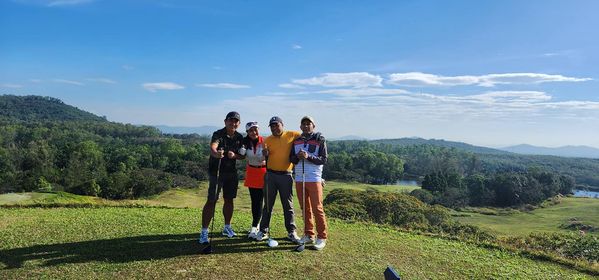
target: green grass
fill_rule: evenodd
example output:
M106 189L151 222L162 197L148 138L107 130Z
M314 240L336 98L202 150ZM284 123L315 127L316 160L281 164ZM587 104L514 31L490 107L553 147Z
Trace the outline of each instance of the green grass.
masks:
M79 278L125 279L132 278L169 279L251 279L380 279L386 266L391 265L406 279L593 279L589 275L552 263L534 260L501 250L485 248L471 244L400 232L387 227L361 223L350 223L334 220L330 220L330 236L328 246L322 251L307 250L301 253L292 252L295 245L283 240L284 232L281 215L274 215L273 229L281 245L273 249L266 247L264 243L252 242L242 237L227 239L219 236L212 241L216 253L209 255L199 255L202 246L196 243L200 213L199 209L101 207L97 208L0 208L0 279ZM234 223L239 230L249 223L251 216L246 210L235 213ZM222 228L222 220L219 214L215 228Z
M263 243L253 242L242 237L230 239L217 236L213 242L215 253L211 255L200 255L202 246L196 243L200 226L201 207L205 201L207 184L202 183L198 189L174 189L148 199L117 202L63 193L35 193L0 195L0 204L89 204L106 206L97 208L0 208L0 279L79 278L157 278L246 279L253 278L276 279L325 279L329 278L380 279L387 265L391 265L406 279L593 279L592 276L552 262L531 259L513 252L461 242L397 231L390 227L364 223L349 223L333 219L329 220L330 232L328 246L322 251L307 250L302 253L292 252L296 245L284 241L285 234L280 203L275 204L273 230L281 245L273 250ZM587 222L596 221L596 210L577 198L565 198L563 203L535 211L578 213L581 218L591 216ZM240 186L233 223L237 231L241 234L250 226L249 195L245 187ZM328 182L324 194L335 188L365 189L373 186L353 183ZM384 191L410 191L415 187L393 186L374 186ZM152 206L156 205L187 208L129 208L112 206L126 206L131 204ZM222 227L222 216L218 212L215 227L218 232ZM299 212L295 216L299 228L303 227ZM483 218L507 217L479 215ZM460 219L478 217L474 215Z
M542 208L538 208L529 212L515 211L511 214L503 215L486 215L472 212L462 213L455 217L458 221L479 226L480 227L504 236L513 235L527 235L533 232L572 232L571 230L563 229L558 226L565 223L571 218L576 218L583 223L599 227L599 199L572 197L563 197L561 203ZM599 232L595 232L591 234L599 234Z

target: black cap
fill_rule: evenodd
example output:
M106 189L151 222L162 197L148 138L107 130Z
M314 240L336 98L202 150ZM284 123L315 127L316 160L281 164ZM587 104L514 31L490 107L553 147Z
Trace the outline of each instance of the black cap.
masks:
M269 126L273 125L274 124L279 123L283 124L283 122L281 118L277 116L273 116L270 120L269 122Z
M225 120L232 119L242 120L241 119L239 113L235 111L230 111L232 112L229 112L226 116Z

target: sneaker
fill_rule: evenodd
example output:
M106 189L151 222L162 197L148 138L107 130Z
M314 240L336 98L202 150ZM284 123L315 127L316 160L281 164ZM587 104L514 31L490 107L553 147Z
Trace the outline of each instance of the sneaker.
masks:
M293 242L299 244L300 244L300 238L295 231L288 233L288 239Z
M326 239L321 239L317 238L315 244L314 243L314 248L317 250L322 250L326 245Z
M258 231L255 238L256 241L262 241L268 239L268 234L261 231Z
M303 244L310 244L314 242L314 240L311 236L305 235L300 239L300 243Z
M224 227L222 233L223 236L228 236L226 237L231 238L237 235L233 230L232 227Z
M208 239L209 234L208 231L201 231L200 237L199 239L199 243L204 244L208 244L209 242L209 237Z
M248 238L252 239L256 239L256 238L258 231L257 227L252 227L250 231L249 230Z

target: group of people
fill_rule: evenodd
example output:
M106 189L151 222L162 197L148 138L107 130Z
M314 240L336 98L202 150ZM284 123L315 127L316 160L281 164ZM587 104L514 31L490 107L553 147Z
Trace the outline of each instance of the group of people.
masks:
M237 195L238 184L239 180L236 167L236 160L247 160L244 186L248 188L251 198L252 224L247 237L260 241L268 239L271 216L277 193L280 197L288 239L298 244L312 244L315 249L320 250L326 246L327 236L327 224L323 206L323 181L322 177L323 167L327 160L326 140L321 133L315 131L316 124L312 117L306 116L300 120L301 132L286 130L282 119L275 115L269 120L270 136L264 137L259 134L260 127L257 122L248 122L245 127L247 135L243 137L237 130L241 121L239 113L229 111L224 121L225 127L213 133L210 146L208 197L202 211L202 228L199 243L209 244L209 226L214 214L216 202L221 188L223 192L223 214L225 224L221 234L230 238L237 235L231 225L234 207L234 199ZM294 176L297 196L303 212L304 230L302 238L298 236L294 219L293 196L293 188Z

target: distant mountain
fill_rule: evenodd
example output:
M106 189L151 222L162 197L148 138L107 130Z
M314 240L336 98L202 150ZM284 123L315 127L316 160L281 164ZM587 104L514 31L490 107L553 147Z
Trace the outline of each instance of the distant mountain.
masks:
M107 120L103 117L97 116L91 113L79 109L73 106L65 104L60 100L56 98L39 96L26 96L0 95L0 118L4 119L20 121L91 121L106 122Z
M331 139L332 140L367 140L369 139L360 136L354 135L347 135L342 137Z
M456 142L439 139L426 139L414 137L410 138L388 139L373 140L369 142L373 143L377 143L397 145L407 146L412 145L429 145L445 147L454 148L476 153L485 154L493 154L497 155L510 154L510 152L486 147L476 146L461 142Z
M502 148L500 149L506 151L515 153L533 155L549 155L565 157L597 158L599 158L599 149L591 147L585 146L565 146L554 148L536 146L525 144L513 146Z
M155 125L154 127L158 128L162 133L169 134L193 134L193 133L201 135L212 135L213 132L223 127L210 126L190 127L165 126L167 125Z

